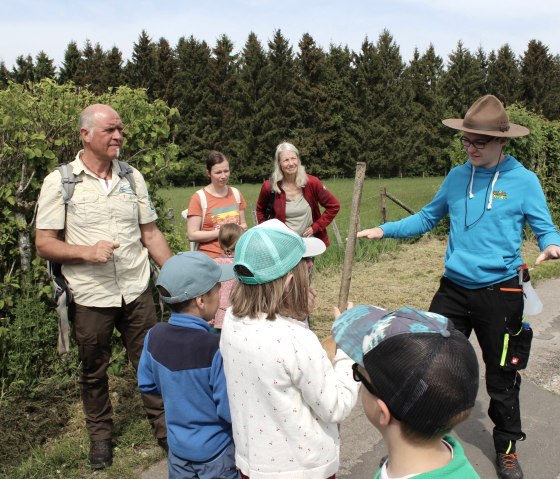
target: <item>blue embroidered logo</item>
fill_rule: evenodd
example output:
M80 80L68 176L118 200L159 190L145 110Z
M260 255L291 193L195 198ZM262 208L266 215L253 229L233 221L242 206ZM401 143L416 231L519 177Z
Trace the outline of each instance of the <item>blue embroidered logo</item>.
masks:
M119 193L123 193L133 195L134 193L130 185L131 184L121 182L119 186Z

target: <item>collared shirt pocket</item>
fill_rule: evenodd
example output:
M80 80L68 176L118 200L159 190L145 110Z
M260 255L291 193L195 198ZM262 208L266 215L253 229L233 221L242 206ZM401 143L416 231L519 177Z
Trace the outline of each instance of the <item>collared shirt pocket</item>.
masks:
M99 194L92 192L76 192L68 204L69 216L76 225L77 226L84 227L90 224L99 224L106 218L107 212L101 203L100 200Z
M116 220L123 223L130 224L138 224L138 199L135 194L122 193L116 196L117 201L112 203Z

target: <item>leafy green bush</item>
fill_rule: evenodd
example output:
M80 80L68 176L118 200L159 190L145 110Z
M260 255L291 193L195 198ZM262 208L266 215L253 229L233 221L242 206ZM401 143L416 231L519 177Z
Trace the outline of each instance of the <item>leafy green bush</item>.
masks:
M41 300L35 284L27 277L22 280L17 298L2 326L0 337L0 370L3 388L8 387L8 391L15 394L30 390L37 384L41 377L47 377L55 375L59 377L73 375L76 367L75 353L69 353L68 360L63 360L59 357L56 347L58 331L57 326L57 317L54 309Z

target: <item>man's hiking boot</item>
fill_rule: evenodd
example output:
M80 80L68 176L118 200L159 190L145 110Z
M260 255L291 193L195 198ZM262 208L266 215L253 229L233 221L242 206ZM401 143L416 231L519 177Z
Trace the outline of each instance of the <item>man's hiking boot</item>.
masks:
M90 449L89 454L89 458L90 464L93 470L100 470L111 465L112 463L112 440L98 440L96 441L91 441Z
M162 437L157 439L157 442L160 447L165 450L165 451L167 454L169 450L168 445L167 437Z
M518 461L517 454L515 453L506 454L502 453L498 453L496 459L497 468L498 476L502 479L523 479L523 473Z

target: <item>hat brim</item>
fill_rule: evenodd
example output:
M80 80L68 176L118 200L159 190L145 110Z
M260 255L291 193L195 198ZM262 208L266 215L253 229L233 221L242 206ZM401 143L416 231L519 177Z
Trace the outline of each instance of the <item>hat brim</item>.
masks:
M497 137L520 137L528 135L531 131L527 128L518 124L510 123L510 127L508 131L475 129L466 127L463 125L464 119L445 119L441 122L446 126L447 126L453 129L460 130L465 132L478 134Z
M353 360L364 367L363 354L363 346L364 338L371 334L373 323L391 312L379 307L370 305L360 305L349 309L340 314L335 320L332 327L332 332L334 340L338 347L342 350Z
M221 275L219 281L220 282L228 281L233 279L235 278L234 267L233 263L229 263L225 264L222 264L218 265L221 269Z
M326 247L325 243L321 240L315 237L302 237L305 247L305 251L303 257L314 257L320 255L326 251ZM279 230L289 232L295 236L299 236L281 221L276 218L273 218L257 225L255 228L261 228L261 227Z

